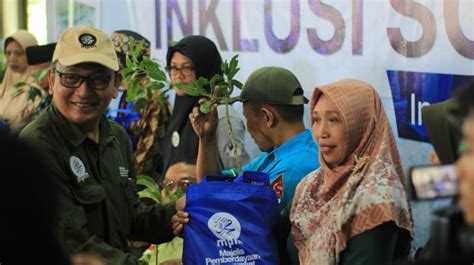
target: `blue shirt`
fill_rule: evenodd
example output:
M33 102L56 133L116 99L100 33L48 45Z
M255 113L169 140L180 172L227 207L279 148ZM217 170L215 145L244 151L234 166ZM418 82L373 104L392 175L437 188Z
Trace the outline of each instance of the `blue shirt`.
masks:
M242 167L242 171L255 171L264 172L270 175L270 183L273 183L279 176L283 176L283 194L280 201L280 209L284 208L292 199L297 185L301 179L311 172L317 169L320 165L318 157L319 149L312 137L311 131L307 129L286 142L269 153L263 153L248 164ZM225 176L233 173L232 171L228 170L224 171Z

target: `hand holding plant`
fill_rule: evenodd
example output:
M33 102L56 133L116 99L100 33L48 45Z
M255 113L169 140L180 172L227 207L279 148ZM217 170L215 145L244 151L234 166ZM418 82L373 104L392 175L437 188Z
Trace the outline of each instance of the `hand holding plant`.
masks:
M238 55L234 55L229 63L226 59L222 64L221 68L223 75L216 74L209 82L206 78L201 77L197 80L194 80L191 85L181 84L175 84L176 87L182 90L187 94L193 96L200 96L206 98L200 101L200 112L211 115L208 115L204 118L195 112L190 114L190 119L207 119L207 121L217 121L217 113L210 113L214 105L219 104L224 104L226 108L226 117L228 132L231 140L233 153L237 165L238 173L241 173L241 162L239 158L237 144L233 132L230 120L229 111L229 105L237 101L240 101L240 97L231 97L235 87L242 90L242 83L234 78L240 68L238 68ZM205 132L205 126L211 126L211 123L203 121L199 123L193 122L193 126L197 131L198 136L200 131ZM205 86L208 86L212 89L210 93L206 91ZM217 127L217 123L213 125Z
M128 85L127 94L127 100L135 103L133 110L137 111L146 106L156 95L155 91L159 91L158 97L160 103L164 104L166 97L166 93L175 86L184 91L187 95L201 97L205 98L200 107L201 113L209 113L215 104L224 104L226 108L227 128L233 147L237 146L231 125L228 106L236 101L240 101L240 97L231 97L235 87L241 89L243 84L234 78L240 69L238 66L238 55L233 56L229 63L226 59L221 65L222 75L218 74L212 77L211 80L201 77L188 85L180 83L174 84L169 81L165 72L158 62L146 57L141 60L139 60L143 42L136 44L132 38L129 42L130 52L127 56L125 68L121 72L123 78ZM241 164L238 152L238 148L233 148L233 154L237 164L238 171L241 172ZM148 79L148 82L142 82L143 79ZM210 87L211 91L206 90L206 87Z

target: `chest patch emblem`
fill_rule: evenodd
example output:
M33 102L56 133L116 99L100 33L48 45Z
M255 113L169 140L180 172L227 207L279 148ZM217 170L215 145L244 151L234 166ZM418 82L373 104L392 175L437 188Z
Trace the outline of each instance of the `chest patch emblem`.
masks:
M172 142L173 147L178 147L178 146L180 142L180 136L178 132L176 131L175 130L172 134L171 140Z
M280 200L283 195L283 174L280 174L270 185L271 187L275 192L280 202Z
M80 183L85 181L88 177L89 179L89 175L86 171L86 169L84 163L79 158L75 156L71 156L70 159L70 166L72 171L75 175L77 177L77 181Z

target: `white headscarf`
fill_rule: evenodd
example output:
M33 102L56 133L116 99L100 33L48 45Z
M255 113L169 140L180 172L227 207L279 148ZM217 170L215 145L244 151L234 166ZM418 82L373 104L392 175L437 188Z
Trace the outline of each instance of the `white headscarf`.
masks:
M24 73L19 73L13 72L8 66L4 76L3 81L0 85L0 118L5 120L9 125L13 133L18 133L29 121L34 110L33 103L28 101L28 93L25 92L14 98L15 90L14 85L20 82L31 83L33 79L30 74L40 69L37 67L28 66ZM7 44L12 41L17 41L24 50L28 47L37 45L37 40L33 35L25 30L19 30L12 35L6 38L4 44L5 49Z

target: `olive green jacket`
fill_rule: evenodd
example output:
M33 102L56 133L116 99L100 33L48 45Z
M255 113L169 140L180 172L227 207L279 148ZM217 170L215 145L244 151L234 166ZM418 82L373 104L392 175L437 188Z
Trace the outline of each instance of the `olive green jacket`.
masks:
M91 140L80 130L78 126L66 120L59 112L55 106L51 105L34 121L21 132L20 137L36 144L44 151L44 155L58 187L60 205L58 205L59 218L57 228L58 238L68 253L91 252L99 255L109 264L139 264L138 260L129 253L127 240L134 240L155 243L169 242L173 237L171 226L171 217L175 212L174 205L161 205L146 206L140 202L136 192L135 173L131 143L124 129L118 124L103 117L100 123L100 136L98 144Z

